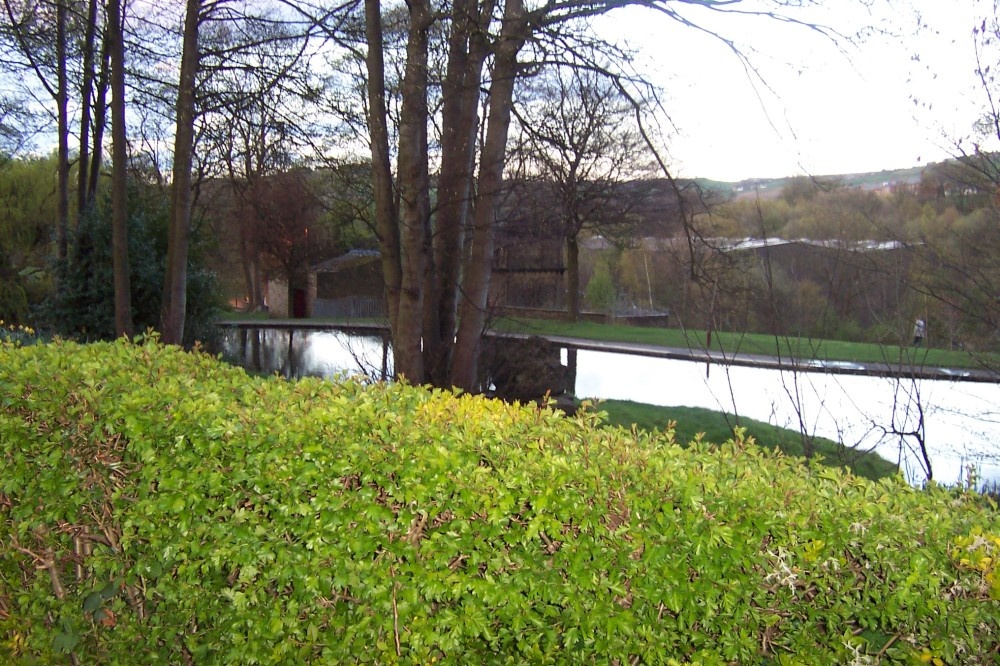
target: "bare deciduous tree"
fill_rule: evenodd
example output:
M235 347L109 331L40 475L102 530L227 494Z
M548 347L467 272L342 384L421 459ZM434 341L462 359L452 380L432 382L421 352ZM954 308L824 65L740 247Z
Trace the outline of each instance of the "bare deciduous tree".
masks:
M565 286L568 317L575 322L580 312L579 236L585 231L615 236L634 236L639 220L632 212L653 194L653 182L641 180L655 173L655 164L646 156L648 148L635 124L635 107L622 94L614 79L596 71L577 68L554 70L529 82L527 97L516 110L518 132L511 153L514 199L512 206L523 216L528 215L533 225L547 225L565 244L566 276Z

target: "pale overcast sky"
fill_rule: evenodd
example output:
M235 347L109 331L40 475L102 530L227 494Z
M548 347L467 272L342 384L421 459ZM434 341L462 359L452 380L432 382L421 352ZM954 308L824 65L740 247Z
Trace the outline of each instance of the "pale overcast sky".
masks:
M664 88L666 107L678 131L668 142L675 175L730 180L807 174L818 175L873 171L917 166L949 157L949 138L968 132L984 102L977 96L972 31L982 7L993 3L974 0L895 0L891 1L829 0L827 8L806 17L851 33L863 26L877 24L890 28L897 36L872 36L856 46L844 44L845 55L826 39L800 27L742 17L722 20L712 13L688 16L739 42L763 76L767 85L751 80L736 57L716 39L647 12L620 13L597 25L598 31L623 32L626 44L642 50L647 62L639 67ZM917 14L926 26L917 31Z

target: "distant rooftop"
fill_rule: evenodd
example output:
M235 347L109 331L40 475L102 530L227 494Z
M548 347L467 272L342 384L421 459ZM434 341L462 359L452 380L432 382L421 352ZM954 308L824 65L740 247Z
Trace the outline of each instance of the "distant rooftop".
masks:
M380 257L381 255L380 251L376 249L355 248L342 255L335 257L313 265L310 269L314 272L319 273L335 272L353 267L360 264L365 264Z
M906 244L899 241L880 241L872 240L850 241L837 239L819 240L805 239L755 238L734 239L721 238L717 239L706 239L704 243L725 251L732 251L749 250L795 244L862 252L871 251L884 251L900 249L906 247Z

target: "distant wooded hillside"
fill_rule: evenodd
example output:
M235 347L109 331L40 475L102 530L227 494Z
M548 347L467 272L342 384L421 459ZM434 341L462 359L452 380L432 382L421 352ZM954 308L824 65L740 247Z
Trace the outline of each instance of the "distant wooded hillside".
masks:
M920 180L925 166L917 166L904 169L886 170L875 172L814 176L819 181L835 182L847 187L877 190L903 184L916 185ZM704 189L722 194L729 194L740 197L756 194L764 196L777 196L789 182L802 176L789 176L780 178L752 178L731 182L706 179L694 179L696 183Z

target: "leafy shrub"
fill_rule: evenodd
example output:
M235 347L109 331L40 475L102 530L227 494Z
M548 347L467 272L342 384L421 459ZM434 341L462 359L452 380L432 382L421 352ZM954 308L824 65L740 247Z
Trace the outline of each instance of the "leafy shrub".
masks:
M56 199L53 184L56 171L56 159L54 155L13 160L0 153L0 255L0 319L15 324L23 324L32 320L34 307L51 289L51 277L46 270L48 256L52 249L56 211ZM3 114L8 122L10 109L4 104ZM0 142L5 132L0 128Z
M46 314L54 329L63 335L86 341L115 339L111 212L110 202L105 198L100 204L83 215L79 235L75 240L75 256L64 269L64 284L48 305ZM129 190L128 242L132 313L135 329L139 331L160 327L162 293L167 253L166 233L169 209L166 191L133 180ZM187 302L184 343L189 346L198 341L211 341L218 333L214 321L222 306L215 275L202 265L198 242L193 242L187 270Z
M611 312L614 308L617 298L617 294L610 270L605 261L599 261L595 266L593 274L588 282L584 292L584 301L590 309L600 312Z
M415 387L253 377L202 354L161 346L154 339L139 343L0 345L0 655L24 663L153 664L285 664L355 662L538 663L542 662L697 663L995 663L1000 626L993 564L1000 516L975 493L911 488L899 477L875 483L763 451L738 439L718 448L696 443L684 450L667 435L649 436L596 427L591 414L567 419L558 413Z

